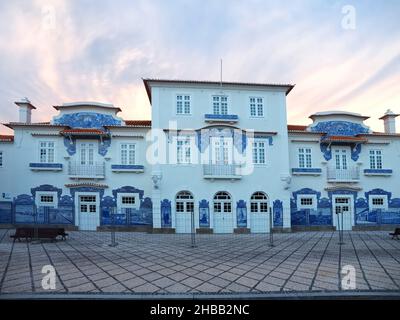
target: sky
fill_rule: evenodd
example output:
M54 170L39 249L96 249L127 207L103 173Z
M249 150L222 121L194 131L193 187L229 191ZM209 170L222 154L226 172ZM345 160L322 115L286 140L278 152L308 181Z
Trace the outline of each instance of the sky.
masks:
M377 119L389 108L400 114L400 0L366 1L297 0L281 1L191 0L109 0L0 0L0 123L18 120L18 111L13 102L25 96L37 107L33 114L33 121L49 121L57 112L51 106L74 101L95 101L112 103L124 110L119 115L126 119L150 119L150 105L141 79L146 77L171 79L220 80L220 59L223 59L223 80L228 81L296 84L295 88L287 97L288 120L290 124L310 124L309 115L318 111L337 110L356 112L372 117L365 122L375 131L383 131L383 122ZM0 133L13 133L8 128L0 125Z

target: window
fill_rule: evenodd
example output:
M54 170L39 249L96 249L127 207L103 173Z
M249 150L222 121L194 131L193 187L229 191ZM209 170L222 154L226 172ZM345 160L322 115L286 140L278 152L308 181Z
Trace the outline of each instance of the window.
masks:
M254 141L253 144L253 163L256 164L265 164L266 162L266 154L265 141Z
M313 198L301 198L301 200L300 204L303 206L312 206L313 204Z
M370 169L382 169L383 167L382 151L380 150L371 150L369 151L370 165Z
M369 204L370 208L370 210L387 210L387 196L371 196Z
M372 200L372 204L375 206L383 206L384 204L384 199L382 198L373 198Z
M97 196L81 196L79 197L80 203L80 212L83 213L95 213L97 212L96 197Z
M53 203L54 199L55 198L51 195L41 195L40 200L41 203Z
M0 151L0 168L3 167L3 153L4 152Z
M311 148L300 148L299 147L298 152L299 168L312 168L312 161Z
M123 196L122 199L122 204L135 204L135 197L133 196Z
M214 197L214 212L217 213L230 213L232 212L232 208L231 197L227 192L218 192Z
M190 164L191 162L191 152L190 137L181 137L177 139L177 163L180 164Z
M40 163L54 163L55 157L54 158L55 152L55 143L50 141L43 141L41 142L40 143L39 153L40 155Z
M176 197L176 212L184 212L189 213L193 211L194 209L194 205L193 196L190 192L186 191L182 191L178 193Z
M123 143L125 144L121 144L121 164L124 165L134 165L135 163L136 144L127 143Z
M227 96L213 96L213 113L216 115L227 115L228 113L228 105Z
M176 98L176 113L179 114L190 114L191 112L191 100L189 95L177 95Z
M265 193L261 192L256 192L251 196L250 207L250 211L253 213L264 213L268 212L268 199Z
M264 109L263 102L263 98L259 97L250 97L250 113L251 117L263 117L264 115Z

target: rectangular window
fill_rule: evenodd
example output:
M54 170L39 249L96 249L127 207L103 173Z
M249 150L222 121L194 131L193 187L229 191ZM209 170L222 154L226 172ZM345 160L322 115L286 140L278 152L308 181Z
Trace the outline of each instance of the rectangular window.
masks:
M313 198L309 197L304 197L300 199L300 205L303 207L312 207L313 205Z
M177 95L176 98L176 113L179 114L190 114L191 112L191 97L188 95Z
M0 151L0 168L3 167L3 153L4 152Z
M227 115L228 113L228 105L227 96L213 96L213 113L216 115Z
M41 195L40 200L41 203L53 203L54 199L55 198L51 195Z
M177 141L177 163L180 164L190 164L191 162L191 152L190 137L185 137L187 138L178 138Z
M217 202L215 202L214 205L214 212L219 213L221 212L221 203Z
M40 163L54 163L55 157L55 143L50 141L42 141L41 143L40 141L39 153L39 157Z
M127 143L123 143L125 144L121 144L121 164L124 165L134 165L136 161L135 160L136 146L135 144Z
M250 115L253 117L263 117L264 115L264 111L263 98L259 97L250 97Z
M370 169L382 169L383 167L383 158L382 151L380 150L370 150L369 153L370 165Z
M224 212L226 213L230 213L231 211L231 204L230 202L226 202L222 204L224 204Z
M373 206L383 206L384 204L384 199L382 198L373 198L372 201Z
M299 168L312 168L312 157L311 148L299 148L298 150L298 154Z
M123 196L122 199L122 204L135 204L135 197L133 196Z
M265 142L263 141L256 141L254 142L253 143L253 163L256 164L265 164L266 162L266 153Z

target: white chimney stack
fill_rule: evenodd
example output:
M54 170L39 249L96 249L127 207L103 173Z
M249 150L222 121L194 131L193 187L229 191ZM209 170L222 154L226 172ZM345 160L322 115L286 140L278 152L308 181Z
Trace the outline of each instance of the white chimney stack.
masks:
M396 125L395 118L400 115L398 114L393 113L389 108L384 115L380 119L384 121L384 132L390 134L395 134L396 132Z
M15 104L20 108L19 111L19 122L24 123L31 123L31 118L32 110L37 108L31 104L31 103L27 97L23 98L19 101L16 101Z

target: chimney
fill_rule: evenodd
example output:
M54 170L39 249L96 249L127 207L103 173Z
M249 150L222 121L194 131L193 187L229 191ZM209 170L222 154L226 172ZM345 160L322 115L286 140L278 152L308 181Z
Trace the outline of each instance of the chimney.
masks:
M396 132L396 127L395 118L400 115L398 114L393 113L389 108L384 115L380 118L379 119L384 121L384 132L390 134L395 134Z
M31 103L27 97L23 98L19 101L16 101L15 103L19 108L19 122L24 123L31 123L31 118L32 110L37 108L31 104Z

